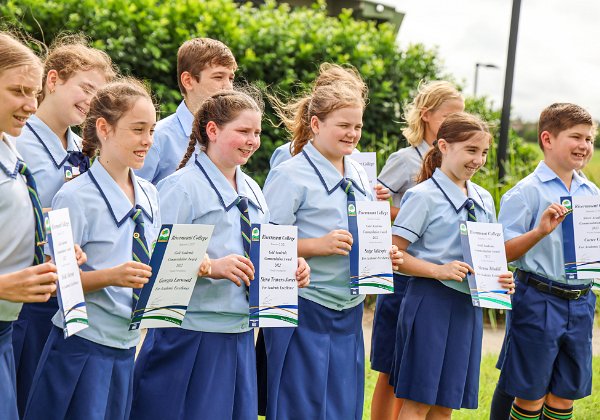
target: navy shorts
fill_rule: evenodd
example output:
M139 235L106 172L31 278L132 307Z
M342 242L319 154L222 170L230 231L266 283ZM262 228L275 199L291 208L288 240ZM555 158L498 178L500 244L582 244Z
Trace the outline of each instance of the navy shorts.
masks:
M517 286L513 301L513 310L511 316L510 327L507 332L505 353L499 381L499 387L509 394L525 400L538 400L549 392L561 398L574 400L582 398L591 394L592 377L592 333L596 296L591 292L575 300L567 300L538 290L534 287L523 282L517 277ZM565 288L580 289L586 286L565 286Z

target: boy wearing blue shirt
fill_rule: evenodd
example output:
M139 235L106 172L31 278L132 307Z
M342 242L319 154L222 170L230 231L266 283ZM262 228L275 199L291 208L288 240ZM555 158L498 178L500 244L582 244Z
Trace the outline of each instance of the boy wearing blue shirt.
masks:
M156 185L162 179L175 172L185 153L188 145L195 113L204 100L220 90L232 89L233 85L234 73L237 68L237 63L230 49L220 41L208 38L194 38L183 43L178 50L177 59L177 72L179 89L184 99L178 107L175 113L163 119L157 123L154 135L154 143L146 156L143 168L136 171L136 175L146 179Z
M562 233L562 223L568 210L559 204L561 196L590 196L599 194L598 187L577 173L584 165L594 138L594 123L589 113L577 105L565 103L555 103L542 111L538 127L538 142L544 154L544 160L540 162L534 172L522 180L503 196L498 219L503 224L507 258L517 269L517 288L514 296L510 328L507 333L506 352L501 371L498 387L515 398L510 415L511 419L537 419L542 414L543 419L571 419L573 410L573 401L591 394L592 366L592 352L591 339L596 296L591 291L591 280L570 280L565 278Z

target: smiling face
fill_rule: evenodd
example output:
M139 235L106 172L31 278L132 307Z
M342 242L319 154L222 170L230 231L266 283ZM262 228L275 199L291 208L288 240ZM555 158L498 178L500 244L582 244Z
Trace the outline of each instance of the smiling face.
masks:
M585 124L578 124L568 129L560 131L555 135L547 131L542 132L540 135L544 150L544 159L556 173L560 172L565 173L582 169L589 160L593 151L593 129L591 125Z
M490 146L490 134L483 132L473 132L473 135L469 137L466 141L450 143L443 139L438 139L438 146L443 155L442 159L441 170L459 187L464 188L466 182L485 164Z
M226 175L234 173L237 166L246 164L249 159L252 155L260 146L261 120L261 113L254 110L243 110L231 121L219 127L213 120L207 123L206 130L209 140L206 153L216 166Z
M89 110L90 102L97 90L106 84L106 78L102 72L93 69L86 71L78 71L65 81L60 78L55 70L51 70L48 74L46 89L47 91L43 102L43 106L48 106L57 113L57 117L66 128L73 125L80 125L84 120Z
M219 65L212 65L203 69L200 74L193 77L187 72L182 74L186 91L186 103L192 112L194 113L205 99L223 90L230 90L233 88L234 74L234 69Z
M147 153L153 142L153 135L156 122L156 112L153 104L149 98L139 97L132 106L117 122L114 126L109 126L103 118L99 118L97 123L99 127L98 131L101 139L101 160L103 164L119 169L129 168L136 169L142 168Z
M464 101L461 99L450 99L445 101L438 107L434 110L428 110L422 113L421 120L425 123L424 138L428 144L432 144L435 140L439 129L443 121L451 114L464 111Z
M19 136L27 120L37 109L37 95L41 89L41 84L42 72L41 68L26 65L8 69L0 72L0 133L6 133L14 137Z
M360 139L362 131L362 125L363 107L344 107L331 112L322 120L315 116L311 117L311 128L313 132L313 143L316 149L326 158L332 162L338 162L342 160L344 156L349 155L353 152Z

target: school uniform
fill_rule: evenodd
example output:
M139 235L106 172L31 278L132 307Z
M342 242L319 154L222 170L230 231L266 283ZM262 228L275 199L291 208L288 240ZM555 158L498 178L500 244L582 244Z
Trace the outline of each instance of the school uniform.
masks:
M39 198L43 208L50 208L54 196L64 183L81 173L85 172L89 166L89 159L81 153L81 138L72 132L70 127L67 131L67 146L66 151L59 138L41 119L33 114L28 120L20 136L15 139L17 149L28 165L35 179ZM18 320L13 324L13 345L17 374L17 389L19 414L23 416L34 373L47 338L52 327L51 319L58 309L57 297L51 297L47 302L24 304Z
M482 332L482 308L473 307L467 281L439 281L434 279L410 277L400 309L397 330L395 359L390 381L397 397L431 405L437 405L454 409L465 408L477 408ZM467 180L468 197L438 167L430 179L408 190L403 199L400 210L392 229L392 233L409 241L408 253L416 258L437 264L443 264L456 260L464 261L460 244L459 222L467 220L468 212L465 206L469 199L474 202L476 219L480 222L495 222L495 211L492 197L487 191Z
M394 272L394 293L377 295L372 332L370 361L372 370L388 374L391 372L394 353L394 346L399 309L405 292L409 277L399 272ZM416 178L421 168L423 156L428 152L430 146L423 140L417 147L412 146L401 149L391 154L378 177L378 182L389 189L394 207L400 207L401 200L406 191L416 185Z
M198 418L255 420L257 416L257 384L253 330L249 328L249 307L245 285L238 287L229 280L198 277L181 329L170 328L149 330L136 362L133 405L131 419L161 418L194 419ZM210 259L218 259L231 254L244 255L241 220L238 202L240 197L247 198L250 223L269 223L269 211L259 186L238 167L236 171L237 192L204 152L200 152L192 163L163 180L158 186L161 198L161 210L164 223L206 224L215 226L208 248ZM169 395L165 397L165 390L169 390Z
M28 191L25 177L19 173L17 164L20 157L15 147L5 138L0 138L0 220L2 224L3 242L0 248L0 274L6 274L16 272L31 266L34 259L35 227L33 206ZM0 419L18 419L15 377L15 367L12 344L12 325L18 316L23 304L0 300Z
M321 418L362 419L364 388L364 349L362 327L363 296L350 294L350 267L348 255L314 256L307 261L311 269L311 285L299 290L299 326L295 328L272 328L263 330L267 349L268 377L267 419ZM361 166L349 157L344 158L344 177L309 141L302 152L270 171L264 190L271 213L271 223L297 226L299 239L321 237L335 229L348 229L347 194L340 186L345 179L351 182L356 201L372 200L367 177Z
M517 285L513 301L513 308L505 345L505 353L498 386L507 393L526 400L537 400L550 392L562 398L576 400L591 394L592 374L592 332L596 297L590 290L591 280L569 280L565 278L562 234L562 223L554 231L542 239L524 255L513 263L517 270ZM550 204L560 202L560 196L590 196L599 194L598 188L592 183L574 172L570 190L543 160L537 168L503 196L498 220L503 224L505 242L513 239L529 231L537 225L543 213ZM569 292L577 289L581 292Z
M292 156L290 148L291 146L291 142L288 142L281 145L275 149L270 159L270 169L274 168L284 161L289 160Z
M51 331L41 356L33 381L24 419L128 419L130 407L135 348L140 338L140 330L129 330L133 301L133 290L129 288L110 286L85 295L89 327L68 338L63 338L63 314L59 311L52 319L54 326ZM87 262L80 267L84 271L100 270L117 266L132 260L132 252L136 222L133 218L137 209L142 209L137 218L142 217L144 222L144 237L149 250L160 229L160 218L157 191L153 185L130 172L135 192L135 201L133 205L98 159L88 171L62 187L56 195L52 203L53 209L68 208L70 213L74 242L79 243L88 256Z
M192 129L194 117L183 100L178 107L175 113L161 120L157 123L153 137L154 141L146 156L143 167L135 172L137 175L157 185L159 181L170 175L176 171L187 150Z

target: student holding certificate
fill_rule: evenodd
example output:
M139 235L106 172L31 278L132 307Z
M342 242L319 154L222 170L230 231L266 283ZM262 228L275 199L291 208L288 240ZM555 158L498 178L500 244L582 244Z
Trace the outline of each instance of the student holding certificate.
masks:
M269 211L262 193L256 182L240 170L260 145L262 105L248 94L236 91L222 91L206 99L196 113L188 148L178 170L158 184L161 201L161 211L164 223L216 225L207 251L211 260L211 273L198 278L181 328L154 329L149 331L136 361L131 419L162 418L194 418L257 420L257 381L253 329L249 328L248 287L254 276L254 268L249 258L250 230L252 223L269 223ZM299 288L308 284L309 268L300 258L296 274ZM202 150L192 157L198 144Z
M67 339L63 337L63 314L59 311L53 319L54 327L50 333L35 373L24 419L104 418L123 419L129 417L135 348L140 338L139 330L129 331L132 309L139 290L152 274L149 262L151 246L158 234L161 225L158 204L158 193L151 183L135 176L132 169L139 169L152 142L152 136L156 120L156 112L148 91L141 83L132 79L125 79L110 84L100 89L90 103L90 109L83 128L83 153L95 160L88 171L62 187L56 195L52 204L53 209L69 208L74 241L80 243L90 259L83 265L81 278L90 326Z
M468 220L491 223L496 221L493 199L487 191L471 182L471 178L485 163L491 140L491 136L485 123L473 116L465 113L450 114L442 123L432 149L426 154L417 185L406 192L393 227L394 242L401 250L406 251L402 271L411 276L398 316L395 359L391 376L397 397L405 399L399 418L423 419L428 418L450 418L454 409L477 407L483 326L481 308L473 306L466 274L474 271L463 259L459 227L459 223ZM509 294L514 290L513 275L509 271L498 279Z
M349 157L360 139L367 87L355 70L324 63L321 67L319 79L331 81L322 85L315 83L310 94L287 105L276 103L280 115L292 135L293 157L272 169L265 184L265 196L271 210L272 223L297 225L299 238L298 255L310 259L311 273L311 286L301 291L298 299L299 323L297 328L264 329L264 335L267 349L268 379L267 418L277 419L308 418L362 419L364 384L364 351L362 321L364 295L351 295L349 254L353 240L349 230L349 202L372 200L372 196L365 171ZM401 262L401 254L392 252L392 262L395 267Z
M513 310L505 344L506 349L501 365L501 373L494 399L492 418L506 418L506 412L496 400L505 395L516 397L510 413L511 418L537 418L540 414L549 419L570 419L573 415L573 401L591 394L592 366L592 353L591 338L596 297L591 290L591 279L568 279L565 274L565 263L563 251L563 222L568 210L561 203L561 196L596 196L600 193L596 185L576 173L586 164L594 139L594 122L589 113L577 105L566 103L555 103L542 111L538 126L538 141L545 157L532 174L523 179L503 196L498 220L503 224L507 260L517 267L518 288L513 300Z

